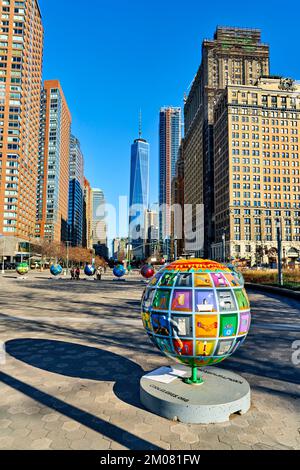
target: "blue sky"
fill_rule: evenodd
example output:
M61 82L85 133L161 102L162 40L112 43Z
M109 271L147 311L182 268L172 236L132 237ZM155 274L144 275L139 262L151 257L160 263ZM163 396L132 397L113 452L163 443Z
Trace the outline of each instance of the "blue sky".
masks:
M158 177L158 118L159 108L164 105L181 106L184 93L188 88L200 63L201 55L201 43L203 38L212 38L216 25L236 26L261 28L263 41L271 45L271 72L300 79L299 42L299 27L300 5L294 0L285 2L254 0L248 2L216 0L212 2L197 0L84 0L40 0L45 30L44 79L60 79L73 117L73 132L80 139L85 157L85 172L92 185L103 189L109 203L117 204L118 194L127 195L129 190L130 145L138 133L138 116L140 107L143 112L143 136L151 143L151 202L157 201Z

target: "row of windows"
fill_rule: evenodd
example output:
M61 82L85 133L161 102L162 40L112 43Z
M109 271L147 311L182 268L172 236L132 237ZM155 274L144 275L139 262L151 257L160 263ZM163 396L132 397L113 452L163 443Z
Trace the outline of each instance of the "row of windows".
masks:
M251 197L257 199L263 198L266 199L284 199L289 200L293 199L296 200L300 200L300 194L279 193L273 192L275 193L265 193L257 192L253 191L255 192L244 192L243 195L244 198L248 198L250 199ZM241 192L239 191L233 191L233 197L236 198L240 198L241 196Z
M246 132L244 133L236 132L232 132L232 137L233 139L237 139L241 138L244 139L248 139L259 140L260 138L264 139L264 134L254 133L250 136L250 134ZM298 129L277 128L271 128L271 133L274 134L280 134L278 133L284 134L288 134L290 131L290 134L294 135L298 134ZM270 133L269 128L263 128L261 132L264 133ZM264 131L263 129L269 129Z
M243 115L242 118L242 122L249 122L249 117L246 115L252 115L256 118L252 118L252 122L259 122L258 115L267 118L279 118L296 120L300 116L296 112L270 111L262 111L257 109L243 108L229 108L232 115L232 120L237 122L239 119L239 115ZM243 116L245 119L244 121Z
M282 150L285 150L298 151L299 148L298 145L281 144L282 145L276 144L272 144L272 150L280 150L280 146ZM250 150L246 149L233 148L232 151L232 155L250 155ZM262 147L265 151L271 149L271 148L270 144L263 144ZM253 150L252 153L254 155L260 155L260 151L258 150ZM268 155L270 153L266 152L266 154L263 150L262 154L264 155Z
M272 158L283 158L287 159L291 157L291 159L299 159L299 153L295 154L283 153L281 155L277 152L272 153ZM237 164L250 164L250 158L249 158L232 157L232 163ZM261 163L265 164L270 165L270 160L261 160L257 158L252 158L252 164L257 164L259 165ZM293 165L294 162L291 163L284 161L282 161L282 166L289 166L290 163L293 167L294 166L298 166L297 164ZM263 157L266 158L270 158L271 156L269 152L263 152ZM259 152L256 153L252 152L252 156L260 156ZM276 166L281 166L274 162L272 163ZM243 154L245 155L249 155L249 153L247 154ZM264 163L267 162L269 163Z
M261 225L262 220L260 219L262 218L256 218L252 219L248 217L242 219L234 217L234 224L239 225L241 224L241 220L243 220L244 224L247 225L251 225L252 222L256 225ZM265 218L267 219L264 219L264 223L266 226L270 226L273 224L271 223L276 224L277 222L275 219L273 220L269 218ZM284 221L285 225L292 225L292 220L290 219L285 219ZM294 220L294 225L300 226L300 222L299 218Z
M244 215L249 215L254 214L255 216L259 216L264 215L268 217L272 216L272 214L276 217L280 217L284 215L286 217L291 217L292 215L295 217L300 217L300 211L287 211L275 210L273 211L269 210L253 209L254 210L248 209L244 209L243 212ZM241 210L239 209L234 209L233 212L234 215L241 215Z
M278 135L274 137L272 137L272 141L275 142L286 142L297 143L298 141L298 137L290 137L290 139L287 137L282 137L279 139ZM232 147L247 147L247 148L251 147L250 142L249 140L245 141L245 140L240 141L238 140L232 140L231 143ZM252 142L252 147L256 148L260 148L260 142L253 142L253 139ZM262 140L269 141L270 141L269 136L262 136Z
M277 185L273 185L273 190L276 191L281 191L279 190L287 191L300 192L300 186L295 186ZM262 185L262 189L265 190L270 191L271 189L271 185L267 185L253 184L252 187L255 190L260 190ZM241 189L241 184L239 183L233 183L233 189ZM244 183L243 185L243 189L251 189L251 187L250 183Z
M265 235L263 239L262 236L258 234L256 234L254 238L254 241L260 241L264 240L265 242L269 242L273 241L273 239L271 235ZM295 236L287 235L286 233L286 235L282 237L283 241L300 241L300 236ZM242 238L247 241L252 241L252 239L251 235L247 234L244 234L246 235ZM239 241L243 240L242 239L240 234L235 234L234 239L234 240Z
M276 201L272 203L268 201L264 201L263 204L259 201L254 201L252 205L250 200L241 201L240 199L238 200L233 200L233 206L239 207L240 206L249 207L253 205L255 207L267 207L272 208L270 207L279 208L283 208L281 207L288 208L300 208L300 203L295 203L285 202L284 201L283 206L280 201Z
M233 172L237 172L250 173L252 169L252 173L261 173L261 168L259 167L247 167L233 166L232 169ZM299 170L292 169L291 172L288 168L282 170L282 174L286 174L288 175L290 174L297 175L299 174ZM266 167L262 168L262 173L265 174L271 174L271 169L269 168L264 168ZM289 166L287 162L281 161L282 165L280 165L280 161L273 166ZM272 172L274 174L281 174L281 170L279 169L273 169ZM299 166L299 162L292 162L292 167ZM264 165L268 165L267 161L263 160ZM233 179L236 175L232 175Z

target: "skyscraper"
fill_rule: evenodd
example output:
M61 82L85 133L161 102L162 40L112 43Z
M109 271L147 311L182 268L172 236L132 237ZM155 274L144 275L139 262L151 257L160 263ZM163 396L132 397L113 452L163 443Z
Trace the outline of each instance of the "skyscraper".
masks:
M26 1L26 9L24 2L11 0L10 2L1 0L0 5L2 17L0 44L0 125L1 142L0 155L0 233L27 240L34 235L35 229L36 203L36 190L38 171L39 125L43 46L43 29L40 9L37 0Z
M171 244L172 250L172 255L175 257L181 256L184 251L184 139L182 139L179 149L178 154L178 158L176 164L176 169L174 178L172 180L172 205L177 205L181 208L181 212L172 212L171 217L171 221L172 237L173 243Z
M84 192L83 215L83 247L90 249L94 248L93 247L93 234L92 223L93 218L92 195L92 189L88 180L84 177Z
M84 160L79 141L75 136L71 135L70 144L70 151L69 174L70 179L69 184L69 206L68 213L69 239L73 246L82 246L83 236L83 210L84 188Z
M148 207L149 203L149 159L150 147L147 141L141 138L141 132L140 137L134 141L131 147L131 162L129 210L129 240L132 246L133 254L136 258L141 259L144 257L145 225L145 211Z
M145 257L147 258L152 257L158 254L159 250L159 225L158 208L158 204L155 204L154 207L145 211L145 235L146 233L145 242Z
M277 241L279 228L281 232L282 244L282 258L285 265L295 265L300 256L300 158L298 137L300 132L300 85L289 79L269 76L260 78L254 85L228 85L215 108L215 162L214 175L216 232L213 247L213 257L222 260L223 243L222 236L226 232L226 258L247 259L249 265L267 263L271 265L278 262Z
M71 116L60 83L56 80L45 81L42 95L41 110L41 123L39 161L39 175L37 193L37 214L36 235L41 238L58 242L68 240L68 210L69 176L70 138Z
M159 221L159 229L160 241L169 246L168 241L171 235L171 213L170 209L172 202L171 188L172 184L172 180L175 175L176 169L176 163L178 156L178 152L181 140L181 108L177 107L165 107L160 109L159 130L159 204L162 208L163 204L166 209L160 210Z
M100 256L106 256L107 248L107 229L105 211L105 203L106 205L104 194L102 190L98 188L92 188L92 210L93 215L92 222L93 242L93 246L96 250L96 254Z
M192 85L185 103L184 113L185 127L185 142L184 147L185 157L185 204L204 204L205 210L204 230L205 238L204 246L195 251L197 255L211 256L211 245L214 239L214 136L213 132L214 116L214 108L220 94L228 84L252 85L261 75L269 75L269 46L261 42L261 35L260 30L225 27L218 27L212 40L204 40L202 47L202 61ZM193 226L189 229L194 232L197 228L193 218Z

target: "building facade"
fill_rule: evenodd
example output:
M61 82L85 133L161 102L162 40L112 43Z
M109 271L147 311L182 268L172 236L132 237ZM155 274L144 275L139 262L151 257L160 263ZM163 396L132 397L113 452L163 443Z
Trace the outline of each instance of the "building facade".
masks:
M131 147L131 160L130 183L129 210L129 239L132 246L132 256L138 259L141 259L145 257L144 243L146 235L145 232L145 219L144 215L149 205L149 161L150 147L147 141L141 138L135 140Z
M126 238L115 238L112 242L112 256L115 261L117 261L121 262L125 260L126 260L128 247L128 239Z
M185 102L184 112L185 124L185 203L194 205L204 204L205 217L204 222L204 245L195 250L196 255L211 257L211 245L214 240L215 231L214 226L215 221L214 208L214 131L214 108L219 96L227 85L253 84L260 76L269 74L269 46L261 42L261 34L259 30L224 27L218 27L212 40L204 40L202 46L202 61ZM197 231L196 219L193 215L191 232Z
M70 177L69 186L69 203L68 214L69 236L69 241L71 241L72 246L82 246L83 242L83 216L84 188L84 160L79 141L75 136L71 135L70 144L69 179Z
M173 208L178 207L178 213L177 210L172 211L171 218L172 257L174 259L180 256L184 253L185 232L184 209L184 139L182 139L181 143L179 148L178 157L176 164L175 176L172 180L172 197L171 199Z
M93 229L92 225L93 221L93 216L92 193L92 189L88 180L84 176L84 189L83 212L83 248L93 249Z
M51 241L59 242L68 240L68 211L69 177L70 139L71 117L70 112L59 81L57 80L49 80L44 82L44 89L42 93L41 108L41 124L39 158L39 174L37 192L37 213L36 236Z
M101 189L97 188L92 188L92 229L93 245L99 245L99 244L107 246L107 230L105 214L105 204L106 204L105 200L104 193Z
M157 258L159 254L159 217L157 209L152 208L145 211L145 235L146 233L145 242L145 258Z
M42 70L43 42L43 28L40 9L37 0L15 1L6 1L0 0L1 18L0 51L0 232L5 236L14 237L24 240L29 240L35 233L36 201L36 191L38 172L39 126Z
M282 235L283 259L286 264L295 264L300 256L300 150L299 146L300 124L300 87L291 80L278 77L262 77L254 85L229 85L221 97L215 109L215 160L214 177L215 199L215 242L213 246L214 258L221 259L222 235L226 235L226 257L232 259L245 259L252 265L277 263L277 231L279 226Z
M160 109L159 124L159 203L160 207L159 222L159 237L162 244L164 252L169 259L171 232L171 218L172 190L172 179L174 178L176 169L176 163L178 156L178 152L181 141L182 130L181 117L181 108L177 107L164 107Z

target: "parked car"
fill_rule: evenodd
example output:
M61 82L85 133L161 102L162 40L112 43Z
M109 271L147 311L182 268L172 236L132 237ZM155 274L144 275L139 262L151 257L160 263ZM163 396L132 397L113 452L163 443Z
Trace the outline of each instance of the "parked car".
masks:
M14 270L16 268L16 264L15 263L5 262L4 265L4 269L7 270Z

